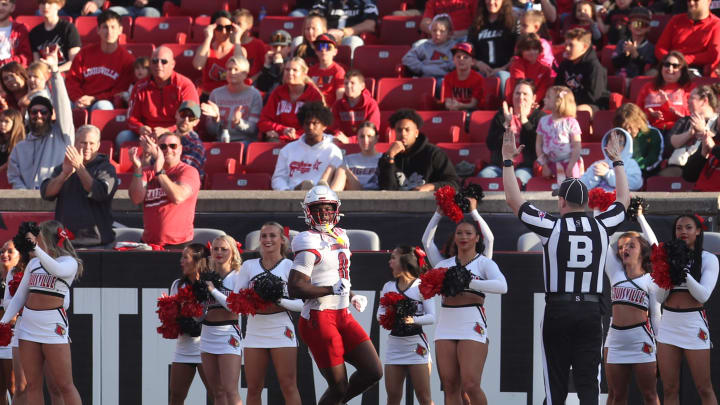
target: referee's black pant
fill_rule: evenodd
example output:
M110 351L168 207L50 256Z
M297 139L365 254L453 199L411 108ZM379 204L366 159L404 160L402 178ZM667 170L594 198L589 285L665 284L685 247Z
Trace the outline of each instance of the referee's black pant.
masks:
M545 309L542 330L542 342L544 353L543 361L546 397L546 405L564 405L568 392L569 368L572 367L575 386L581 405L597 405L599 397L600 367L602 344L602 330L600 304L596 302L547 302Z

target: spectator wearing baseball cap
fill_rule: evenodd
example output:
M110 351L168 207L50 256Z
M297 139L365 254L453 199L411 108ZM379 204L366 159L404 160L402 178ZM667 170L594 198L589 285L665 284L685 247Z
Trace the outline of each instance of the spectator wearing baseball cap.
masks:
M318 58L318 63L309 68L308 74L322 92L327 106L332 106L336 100L343 97L345 90L344 81L345 69L333 60L337 53L337 44L333 37L327 34L322 34L317 37L313 44Z
M180 159L182 162L196 168L199 174L201 182L204 179L205 173L203 169L205 162L205 152L202 140L195 130L201 116L201 108L195 101L188 100L182 102L175 115L176 121L176 128L175 133L180 139L182 147L182 153Z
M473 110L482 106L483 97L484 79L482 75L472 69L473 63L473 47L470 43L464 42L455 44L451 50L455 69L446 75L443 80L444 98L445 96L444 105L449 110Z
M402 64L414 75L425 77L432 77L439 81L454 68L453 57L451 50L456 42L452 37L453 29L451 20L447 14L442 14L434 17L430 26L431 36L430 40L419 41L402 57Z
M651 67L656 65L657 61L655 57L655 45L649 41L647 37L650 30L650 24L652 17L651 11L644 7L634 7L631 11L629 17L629 25L630 37L623 41L619 42L613 54L612 61L616 71L624 71L627 78L632 78L641 75L654 75L655 70L646 72L646 67Z
M265 54L264 63L260 73L254 83L254 87L263 92L268 93L272 91L277 85L281 84L282 80L283 68L284 62L288 60L292 51L291 47L292 37L286 30L278 30L273 33L269 44L270 48Z

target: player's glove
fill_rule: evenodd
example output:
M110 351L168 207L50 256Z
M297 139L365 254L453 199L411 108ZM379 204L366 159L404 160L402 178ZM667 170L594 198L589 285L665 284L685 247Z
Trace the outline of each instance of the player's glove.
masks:
M359 312L363 312L365 309L367 305L367 299L365 296L356 294L350 299L352 304Z
M334 286L333 284L333 294L342 296L346 296L349 295L350 291L351 284L350 284L349 280L341 278Z

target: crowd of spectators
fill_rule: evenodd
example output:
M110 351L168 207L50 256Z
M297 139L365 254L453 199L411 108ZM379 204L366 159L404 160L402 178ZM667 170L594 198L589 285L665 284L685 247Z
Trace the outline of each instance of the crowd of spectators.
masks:
M382 115L364 72L338 61L341 46L350 46L350 59L360 45L377 42L381 15L374 0L320 0L301 2L290 14L303 17L302 34L295 38L286 30L275 30L266 44L256 36L261 18L246 10L207 10L211 21L195 38L200 43L192 55L192 67L201 73L198 82L176 71L176 54L167 46L157 46L151 55L132 55L124 44L123 16L159 17L165 10L161 1L39 0L37 13L43 20L31 30L11 18L18 0L0 0L0 170L14 189L39 189L44 199L57 200L56 214L90 246L111 243L109 204L117 187L117 157L99 153L101 131L93 126L73 127L73 110L111 110L127 108L127 128L114 136L116 151L129 142L133 176L129 190L133 201L144 206L146 225L144 242L178 246L190 241L196 193L206 181L204 141L282 143L270 187L280 190L305 189L324 179L336 190L378 189L432 191L443 185L459 187L462 181L448 155L422 132L423 120L415 110L401 109ZM708 0L679 1L672 5L641 0L578 1L528 0L430 0L413 2L397 15L417 16L423 38L415 43L388 77L402 75L436 79L436 108L469 114L485 109L493 96L503 102L483 135L490 159L468 175L486 178L499 177L503 163L499 154L504 131L513 131L524 149L513 164L523 186L537 176L559 184L565 176L581 177L588 187L615 188L608 160L586 161L580 153L590 134L581 131L580 113L593 117L601 110L615 110L612 125L625 139L624 159L631 189L641 189L649 176L682 177L700 191L720 190L720 151L717 122L720 63L720 21ZM82 45L77 28L67 16L96 16L98 42ZM609 91L608 67L617 71L624 87L644 79L637 92L624 94ZM667 24L654 44L650 33L658 14ZM78 205L93 213L91 224L76 219ZM500 81L500 93L491 95L485 83L493 77ZM343 157L343 144L357 144L360 152ZM603 146L608 134L591 134ZM376 147L380 140L387 143L380 152Z

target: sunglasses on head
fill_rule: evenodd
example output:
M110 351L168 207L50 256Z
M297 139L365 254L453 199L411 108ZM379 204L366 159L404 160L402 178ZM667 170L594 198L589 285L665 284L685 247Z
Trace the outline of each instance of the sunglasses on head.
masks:
M169 60L165 59L155 58L154 57L151 61L152 64L157 64L161 63L161 64L165 65L169 63Z
M39 109L33 109L29 110L29 115L38 115L36 114L44 115L48 115L49 113L50 112L46 109L42 108L37 108Z
M233 30L233 25L231 24L229 25L218 25L215 27L215 31L221 32L222 31L229 32Z
M180 145L172 143L174 144L160 144L159 146L162 151L166 151L169 148L173 150L177 150L178 146Z
M668 68L673 67L671 68L678 69L682 66L678 63L664 62L663 65L663 67Z
M331 43L327 42L321 42L317 44L316 45L316 49L319 51L327 51L331 50L333 46Z

